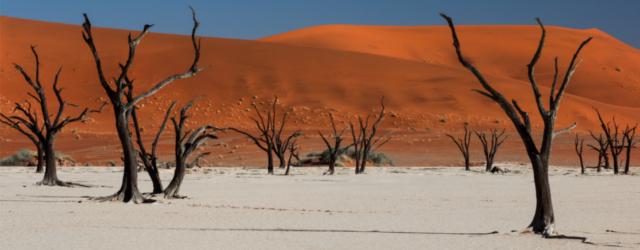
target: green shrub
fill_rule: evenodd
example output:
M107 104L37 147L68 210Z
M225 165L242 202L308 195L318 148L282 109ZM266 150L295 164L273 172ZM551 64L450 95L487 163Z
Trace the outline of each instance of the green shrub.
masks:
M307 154L306 159L303 160L303 165L327 165L330 159L329 150L325 150L321 152L314 152ZM394 164L392 160L388 156L381 152L370 152L367 158L367 161L375 166L393 166ZM346 162L353 162L355 158L355 151L352 146L345 148L341 148L336 161L336 166L344 166Z
M37 158L37 152L27 149L22 149L14 154L4 158L0 159L0 166L25 166L34 165L37 161L36 156ZM55 152L56 158L60 165L71 165L75 164L75 160L68 155L61 152Z
M27 166L36 156L37 155L35 151L30 150L26 149L21 149L21 150L10 156L0 159L0 166Z

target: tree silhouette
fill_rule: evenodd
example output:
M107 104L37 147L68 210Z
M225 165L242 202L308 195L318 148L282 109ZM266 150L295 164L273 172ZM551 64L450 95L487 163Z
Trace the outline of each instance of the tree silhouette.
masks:
M497 103L513 123L516 130L521 138L532 165L536 195L536 207L534 216L528 228L533 232L547 236L555 234L555 220L549 183L548 170L553 139L559 134L570 131L576 124L558 131L554 131L555 123L560 103L572 76L576 69L578 57L581 51L589 42L592 38L588 38L581 43L573 55L563 79L558 87L558 58L554 59L554 79L551 85L551 91L548 98L549 102L547 110L544 104L534 73L536 65L543 49L546 35L546 30L540 19L536 19L541 30L541 37L537 48L528 66L528 77L536 102L537 109L544 124L540 147L538 147L532 133L529 114L523 110L516 100L510 101L490 84L483 75L462 53L455 27L451 18L444 14L440 14L448 23L452 35L453 43L459 62L472 73L484 89L473 90Z
M153 25L146 24L138 35L133 37L130 33L128 37L128 56L124 64L119 64L120 73L110 82L105 75L101 59L95 44L95 39L92 32L92 25L87 15L83 14L84 18L83 29L83 38L90 50L96 66L99 82L109 99L114 112L116 128L122 149L123 153L124 170L122 183L119 189L115 194L105 197L97 198L97 200L108 201L117 201L138 203L151 201L143 196L138 189L137 180L137 154L133 144L129 127L131 114L134 109L135 105L139 103L146 98L155 94L173 81L193 77L201 70L198 66L201 46L200 41L195 36L199 23L196 17L195 11L191 8L192 19L194 24L191 33L191 40L194 51L194 59L192 63L185 72L171 75L156 83L150 88L134 96L133 91L134 80L130 79L129 72L133 64L136 53L137 47ZM127 97L131 94L131 98Z

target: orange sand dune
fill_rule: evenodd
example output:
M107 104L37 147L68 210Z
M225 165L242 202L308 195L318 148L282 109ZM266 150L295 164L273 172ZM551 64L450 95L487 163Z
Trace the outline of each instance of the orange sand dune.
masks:
M314 131L325 127L326 118L318 114L332 110L338 111L340 120L347 120L355 114L369 111L377 105L380 96L384 95L391 113L383 129L396 131L397 138L385 150L399 156L398 164L438 164L452 162L452 156L437 156L441 147L446 152L455 152L442 138L442 131L457 131L466 120L476 127L512 127L497 106L469 90L479 87L470 74L455 62L447 31L442 27L386 27L326 26L287 33L256 41L204 37L201 64L205 70L193 78L176 82L141 104L145 132L154 131L161 119L162 110L174 99L185 101L198 96L203 97L193 110L193 124L212 123L218 126L250 127L247 108L253 97L267 98L277 94L284 103L295 107L292 125L308 132L303 141L307 150L321 149ZM565 64L580 39L592 34L597 38L588 49L565 98L559 118L559 126L565 126L576 120L583 131L596 127L592 107L598 107L608 115L615 115L624 123L640 121L640 52L600 32L550 28L549 48L538 71L541 80L547 81L551 73L548 62L552 54L559 54ZM82 40L79 26L0 17L0 112L10 112L14 101L26 99L26 85L11 65L14 61L32 71L33 65L29 44L37 45L42 61L42 79L48 83L59 64L63 66L61 84L69 101L82 106L97 106L104 94L97 80L95 67L88 49ZM460 30L465 50L507 96L521 100L526 109L535 112L530 87L526 81L525 66L537 40L537 30L531 26L516 27L465 27ZM187 69L192 59L190 40L185 36L152 33L141 42L132 74L139 92L166 76ZM75 125L66 130L59 148L79 159L92 161L118 158L111 110L107 109L102 114L94 116L84 124ZM129 31L110 29L95 29L97 44L109 77L116 73L117 63L124 60L127 52L126 37ZM241 143L240 151L247 152L247 157L234 157L235 150L220 149L219 161L237 164L260 164L263 160L249 156L254 149L243 140L229 135L227 143ZM0 141L0 156L30 144L9 128L0 127L0 134L7 139ZM168 129L165 145L169 156L172 130ZM498 37L499 41L488 40Z
M632 47L597 29L580 30L551 26L547 26L547 42L537 70L541 83L549 86L553 75L553 57L558 56L562 67L567 65L572 54L580 42L588 37L593 36L593 40L583 54L581 63L572 85L567 92L605 103L628 107L640 107L640 50ZM412 27L329 25L308 28L271 36L260 40L310 47L324 48L365 53L460 68L452 50L450 32L446 26L418 26ZM458 29L465 54L487 74L527 81L526 67L536 47L540 34L539 26L460 26ZM597 89L607 89L601 92Z

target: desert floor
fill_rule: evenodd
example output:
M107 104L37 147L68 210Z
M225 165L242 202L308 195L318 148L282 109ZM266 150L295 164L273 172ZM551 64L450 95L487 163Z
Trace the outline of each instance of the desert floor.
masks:
M104 196L115 192L121 179L122 169L117 167L62 167L58 173L61 179L97 186L92 188L41 187L33 184L42 177L30 168L0 167L0 249L322 249L592 249L612 247L640 248L640 175L614 176L608 173L579 175L577 169L553 168L551 180L558 232L570 236L586 237L591 244L583 244L581 240L549 239L513 231L523 229L531 218L535 202L531 173L523 166L507 165L514 172L498 175L486 174L478 171L466 172L459 168L370 168L365 175L354 176L349 169L339 169L336 176L322 176L322 168L296 168L292 170L293 176L266 175L264 169L230 168L197 169L186 176L181 193L190 197L182 200L160 200L156 203L140 205L89 201L87 197ZM140 172L141 190L150 190L151 186L145 172ZM171 177L171 170L163 170L162 175L165 186Z

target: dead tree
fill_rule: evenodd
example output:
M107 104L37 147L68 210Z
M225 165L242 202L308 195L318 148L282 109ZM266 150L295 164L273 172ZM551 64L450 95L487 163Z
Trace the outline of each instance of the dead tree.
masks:
M462 153L464 160L464 166L466 171L470 171L470 153L469 149L471 140L471 135L473 134L469 131L467 122L464 125L464 134L462 138L457 138L449 134L446 134L456 145L461 153Z
M444 14L440 14L448 23L451 30L454 48L459 62L472 73L484 89L476 89L475 91L492 100L499 105L510 119L521 138L531 162L536 193L536 207L534 216L528 228L533 232L547 236L555 234L555 221L548 175L549 162L551 155L552 141L557 135L571 130L576 124L558 131L554 131L557 114L560 103L572 76L576 69L578 56L583 48L593 38L588 38L581 43L573 55L563 79L558 88L558 61L556 56L554 71L554 79L551 85L551 90L548 98L549 104L548 111L545 106L534 73L535 66L539 59L545 42L546 30L540 19L535 19L541 29L541 37L536 51L528 65L528 78L535 98L538 111L544 124L540 147L536 146L536 141L533 137L532 128L529 114L523 110L516 100L509 101L506 97L492 86L475 66L465 58L461 51L460 44L452 19Z
M581 174L585 174L585 169L583 157L583 151L584 139L580 138L579 135L576 134L574 142L574 148L577 155L578 156L581 169Z
M178 120L175 116L171 118L175 134L175 153L176 165L174 175L170 183L164 191L164 196L169 199L176 198L185 198L179 195L179 190L185 175L186 162L191 153L192 153L207 140L219 138L215 134L216 128L209 125L202 126L192 131L185 131L184 127L188 118L187 113L192 106L193 102L189 102L185 106L181 108Z
M191 40L194 52L194 59L191 65L184 72L171 75L158 82L153 84L151 88L137 95L131 94L132 98L129 102L127 92L132 91L134 82L129 76L129 72L132 67L137 48L141 41L148 32L152 25L146 24L140 33L135 37L129 34L128 39L128 56L124 64L119 64L120 72L110 82L104 72L102 62L97 49L92 31L92 26L88 16L84 13L83 34L83 39L88 46L92 54L96 67L99 81L110 101L114 112L116 128L122 149L123 153L124 171L122 183L119 189L115 194L106 197L98 198L98 200L114 200L126 202L131 201L135 203L151 201L142 196L138 188L137 181L137 154L131 138L131 133L129 129L130 117L135 105L139 103L146 98L155 94L169 84L176 80L188 78L195 76L201 70L198 66L201 46L200 41L196 39L195 35L199 24L193 9L191 9L193 22L194 23L191 33Z
M380 123L381 123L385 115L384 97L381 98L381 108L378 114L373 117L370 113L364 120L361 116L357 116L358 122L358 128L351 121L349 124L353 142L354 152L354 157L356 162L355 167L355 174L359 174L364 173L367 161L371 152L376 150L388 142L390 138L388 135L376 137ZM371 119L373 119L371 125L370 123Z
M292 166L292 159L296 159L298 163L300 162L299 153L299 147L297 143L297 138L295 138L290 141L288 148L289 146L288 152L289 150L289 156L287 160L285 174L283 175L289 175L291 164Z
M635 148L636 143L635 138L637 127L637 126L631 127L633 128L628 127L624 130L623 137L623 139L626 144L625 149L626 147L626 154L625 161L624 174L629 174L629 171L631 159L631 152L633 148Z
M35 73L33 78L26 72L22 66L18 64L13 64L16 69L22 76L34 93L28 92L28 95L33 98L39 107L32 110L30 101L26 107L18 103L15 104L15 110L18 110L22 116L5 117L7 121L12 120L17 127L21 124L29 129L34 137L33 139L37 138L43 150L46 168L43 180L37 184L51 186L68 186L81 185L73 183L60 181L57 176L57 164L54 147L54 144L57 134L62 131L65 126L75 122L82 121L89 112L100 112L102 107L98 110L89 110L87 107L75 116L65 116L64 112L67 105L75 106L64 100L62 96L62 88L58 87L59 78L62 68L59 67L53 79L52 88L58 104L57 110L53 113L50 111L45 90L40 80L40 63L39 56L34 46L30 47L35 60ZM42 121L38 122L38 117L41 117ZM35 110L39 110L40 114Z
M614 116L611 122L605 122L602 117L599 111L596 110L601 127L606 137L613 162L613 168L614 174L619 174L620 156L624 149L624 143L623 134L618 125Z
M152 194L159 194L163 192L163 186L159 174L158 166L157 147L160 137L165 129L171 113L176 103L174 100L167 109L161 124L156 134L155 135L151 145L151 152L147 151L142 138L141 129L137 115L137 108L133 106L131 114L135 131L137 146L138 144L138 155L142 161L145 170L148 174L152 182L153 187ZM129 101L132 100L131 90L127 93L128 95Z
M276 96L267 109L261 110L256 102L252 103L252 106L257 116L251 118L259 132L256 136L246 131L236 128L228 128L228 129L239 133L245 136L255 143L255 145L267 154L267 166L268 174L273 174L274 170L273 157L274 153L279 160L281 168L284 168L286 164L286 160L285 156L292 140L301 135L301 131L295 131L290 135L285 137L283 133L285 129L289 112L285 112L283 113L279 123L277 123L277 109L278 99Z
M0 122L14 129L28 138L34 145L36 149L36 156L37 154L36 163L36 173L42 173L44 170L44 146L41 140L43 132L39 126L36 120L31 120L28 115L26 120L18 116L8 116L4 114L0 113ZM37 115L31 109L23 106L21 107L28 112L25 114L33 115ZM14 112L17 111L20 104L16 103L16 108L14 108ZM35 119L35 116L31 117Z
M490 137L487 136L487 133L483 132L474 132L480 141L482 145L486 163L485 168L485 172L495 172L493 164L495 156L499 148L504 142L508 136L505 136L505 128L500 132L496 129L492 129ZM467 155L468 153L468 144L467 146Z
M335 171L335 167L338 155L339 155L341 144L343 140L342 137L346 128L344 128L339 132L338 132L333 115L329 113L330 122L332 129L332 135L331 133L332 142L329 141L328 136L326 136L320 132L318 132L326 147L329 157L329 169L323 174L333 175Z
M590 148L598 153L598 163L596 167L597 168L597 172L601 172L601 168L604 166L605 170L609 168L609 162L608 151L609 145L607 139L601 134L600 133L597 137L592 131L589 131L589 132L591 136L598 144L597 146L595 145L590 144L588 145Z

